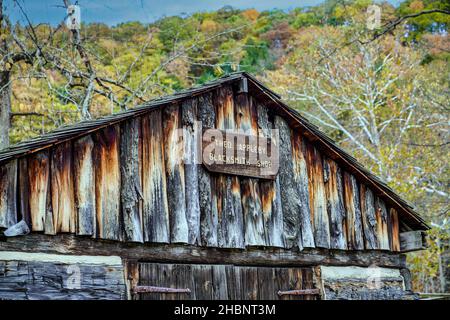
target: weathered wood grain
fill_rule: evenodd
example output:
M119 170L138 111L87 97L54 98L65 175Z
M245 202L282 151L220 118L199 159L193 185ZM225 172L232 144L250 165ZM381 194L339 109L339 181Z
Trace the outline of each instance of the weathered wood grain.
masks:
M327 207L330 223L330 247L334 249L339 249L343 250L347 249L346 228L346 215L344 210L343 187L341 170L335 162L328 158L324 158L324 176L325 188L327 203Z
M181 108L182 124L184 132L184 149L185 157L184 161L185 179L186 209L186 216L188 227L188 244L201 244L200 233L200 210L199 173L201 160L201 127L200 129L197 122L198 110L198 99L188 99L183 102Z
M94 137L95 192L96 209L97 219L96 223L98 231L97 234L100 239L118 240L122 240L122 231L120 227L120 158L119 154L120 138L120 125L113 125L105 128L94 134Z
M170 243L169 220L169 214L165 173L164 148L162 143L163 139L162 116L160 110L155 110L142 118L142 191L144 199L143 204L143 225L144 241L148 242L165 243Z
M95 169L93 159L93 155L94 143L91 136L89 135L74 141L73 147L74 165L74 183L75 201L77 212L77 235L88 235L95 236L96 231L95 176Z
M25 156L24 158L18 158L18 178L17 176L18 182L18 215L20 215L21 219L25 221L29 228L31 229L31 218L29 198L30 196L30 190L28 172L28 160Z
M280 181L278 175L275 181L261 181L260 186L262 207L264 219L265 237L266 245L274 247L284 247L283 228L283 217L281 197ZM255 100L252 102L257 105L258 124L259 130L258 134L267 138L272 138L273 123L269 118L268 108Z
M235 176L227 176L220 174L215 177L213 184L213 201L217 202L218 222L218 243L219 247L228 248L242 248L245 246L244 239L244 228L240 184L239 178ZM216 98L215 115L216 113L216 129L228 129L235 130L233 90L228 85L219 89Z
M362 225L361 208L359 192L359 186L355 177L347 172L344 172L343 176L344 188L344 202L346 211L347 223L347 242L349 250L364 250L364 242Z
M240 178L241 188L241 193L245 233L245 245L251 245L262 246L266 244L265 239L264 217L263 216L260 192L260 186L257 179L251 178ZM245 92L240 93L235 93L235 116L236 128L242 133L257 137L258 133L257 114L256 105L254 105ZM256 145L257 141L252 142ZM254 158L256 160L256 154ZM250 155L248 157L250 160Z
M121 183L120 187L121 203L121 212L123 229L125 241L138 242L143 242L143 238L141 209L143 197L142 192L140 174L140 167L141 163L139 150L141 125L140 118L134 118L121 124L120 151L120 163Z
M105 265L78 263L76 264L68 264L48 262L32 261L11 261L0 261L0 300L4 299L23 300L118 300L126 298L123 271L122 265Z
M377 230L378 248L382 250L390 250L389 236L388 225L388 214L386 206L383 200L376 196L375 205L375 211L377 223Z
M30 191L29 196L29 201L31 221L31 231L44 231L44 227L47 210L47 199L50 189L49 185L50 183L49 179L50 175L50 161L48 151L42 151L31 156L28 160L28 175Z
M361 183L360 188L361 210L363 226L365 242L365 249L379 249L377 235L376 231L377 229L377 222L375 214L375 201L374 196L372 190Z
M185 180L184 165L183 160L184 156L183 137L180 129L181 123L179 105L176 104L168 106L163 109L163 132L165 168L166 172L167 189L170 229L170 234L171 242L176 243L188 243L189 239L189 231L186 213Z
M218 220L217 203L215 198L213 198L214 191L211 184L215 176L211 174L201 165L199 168L199 194L200 216L200 229L201 245L203 246L218 247ZM202 128L201 131L215 127L215 106L214 108L212 93L207 93L198 97L198 118L201 123Z
M312 145L308 144L307 153L308 176L309 180L309 190L311 213L313 223L315 243L316 247L329 248L330 246L330 236L329 223L324 182L324 176L322 157L318 150Z
M396 252L400 251L400 240L399 236L400 232L398 214L396 210L392 208L391 207L389 211L391 223L391 228L390 232L391 236L391 242L390 246L392 251Z
M53 232L49 230L49 233L67 232L74 233L76 232L76 215L74 195L73 176L72 153L72 146L71 142L67 142L58 145L52 149L51 156L51 195L53 215Z
M399 237L400 239L400 251L403 252L409 252L414 251L423 250L427 248L426 235L425 231L421 230L415 230L413 231L401 232Z
M17 223L17 215L18 217L17 208L17 196L16 198L17 190L17 160L12 160L7 163L0 166L0 228L8 228Z
M291 248L298 245L301 250L303 247L301 236L300 216L301 206L301 200L299 196L295 179L294 168L292 158L291 130L285 120L279 116L275 116L274 124L275 128L279 130L279 152L280 164L279 173L281 196L282 208L283 214L284 240L286 248Z
M310 207L309 190L308 171L306 162L307 148L307 144L303 136L298 131L294 131L292 135L292 144L294 167L294 173L295 181L298 191L300 202L300 215L301 237L303 247L311 248L315 247Z

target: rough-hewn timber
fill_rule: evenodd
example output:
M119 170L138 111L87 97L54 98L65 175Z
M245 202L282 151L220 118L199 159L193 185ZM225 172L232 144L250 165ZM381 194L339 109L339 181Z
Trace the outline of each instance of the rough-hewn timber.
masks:
M169 212L167 198L167 191L165 174L164 148L162 143L163 139L162 116L160 110L155 110L142 118L142 179L143 207L143 225L144 241L149 242L166 243L170 242L169 223Z
M94 135L94 142L95 186L95 194L97 219L96 223L98 232L97 233L98 237L102 239L119 240L123 237L120 226L120 186L121 184L119 147L120 145L120 126L116 125L107 127Z
M184 138L184 153L185 157L184 161L185 179L186 211L186 216L188 227L188 244L200 244L200 214L199 191L199 161L201 158L201 149L199 145L201 141L200 137L201 131L197 124L198 104L198 99L187 99L182 104L181 110L182 118L182 124L184 131L183 140Z
M284 247L283 226L283 217L281 197L280 181L278 175L275 181L262 181L260 184L261 198L264 220L265 234L266 238L265 241L267 246L278 247ZM273 123L269 118L269 114L267 109L263 104L259 103L257 105L258 123L259 130L258 134L267 138L272 138ZM253 103L256 104L257 100L253 100Z
M7 228L17 223L17 199L16 195L17 181L17 160L13 160L1 166L0 167L0 228Z
M93 161L93 155L94 143L90 135L75 141L73 146L74 156L74 181L75 201L77 212L78 225L77 234L80 235L95 235L96 229L95 182L95 169Z
M163 109L163 128L164 154L167 185L167 192L169 213L170 229L170 234L171 242L178 243L188 243L189 235L189 230L186 215L185 186L185 177L183 159L184 155L183 137L181 129L181 122L179 104L174 104Z
M261 246L265 245L265 234L262 208L260 192L260 186L257 179L251 178L241 178L241 192L245 234L245 245L252 245ZM243 92L239 93L235 93L235 115L236 127L242 133L247 134L253 137L257 137L258 133L257 120L257 112L256 107L249 98L247 92ZM252 142L256 145L256 141Z
M140 167L141 163L139 155L139 142L141 126L140 119L134 118L123 123L121 127L120 150L120 157L121 187L120 191L121 199L121 213L125 240L133 242L143 242L142 221L142 201L143 197L142 192L140 174Z
M26 236L10 238L5 242L0 242L0 250L65 254L86 255L117 255L123 259L166 262L171 261L179 263L222 263L226 261L231 264L243 265L276 266L294 266L330 265L343 266L350 265L367 267L373 264L381 267L400 268L405 267L405 256L401 254L376 250L368 251L348 251L313 248L301 251L278 248L268 248L260 249L251 247L244 250L213 248L208 248L186 245L164 244L139 244L102 240L97 240L84 237L78 237L68 234L63 234L55 236L50 236L39 234L31 234Z

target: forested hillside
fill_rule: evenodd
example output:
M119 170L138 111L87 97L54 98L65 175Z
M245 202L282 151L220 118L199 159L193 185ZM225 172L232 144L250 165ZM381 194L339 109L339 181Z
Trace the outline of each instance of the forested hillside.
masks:
M165 17L153 23L128 22L113 26L95 23L83 25L78 36L63 26L34 25L10 25L6 19L2 25L0 68L11 73L11 119L10 142L14 143L39 135L66 124L119 112L153 98L200 84L232 72L242 70L250 72L283 97L288 104L301 112L406 199L411 202L433 227L430 233L430 250L408 255L416 291L442 293L447 260L443 258L449 242L449 80L450 42L448 33L450 15L438 11L450 11L448 1L408 0L395 7L387 3L381 3L381 25L375 30L367 30L367 10L371 0L329 0L318 6L294 9L287 12L278 10L259 12L253 9L239 10L227 7L214 12L202 12L187 16ZM22 59L14 60L15 55L6 52L23 53Z

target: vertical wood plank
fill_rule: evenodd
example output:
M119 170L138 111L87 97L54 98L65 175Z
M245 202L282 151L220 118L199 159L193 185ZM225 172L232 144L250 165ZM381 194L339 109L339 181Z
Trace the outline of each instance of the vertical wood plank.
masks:
M212 277L213 295L213 299L216 300L224 300L228 299L228 290L227 283L226 266L224 265L213 265L212 268Z
M8 228L13 225L17 223L17 203L16 199L17 187L17 160L12 160L0 166L0 228Z
M230 248L244 248L244 230L242 206L241 197L240 182L238 177L219 174L214 180L214 188L213 201L217 202L218 222L218 243L219 247ZM228 129L235 130L233 91L228 85L219 89L216 99L216 128L226 130Z
M66 233L76 233L76 214L74 196L73 177L72 154L72 147L71 142L66 142L54 147L51 153L51 195L53 215L53 230L55 234L61 232Z
M298 132L293 132L292 137L292 142L294 166L294 175L295 181L298 191L300 203L300 215L301 237L303 247L308 248L313 248L315 247L310 207L309 190L308 173L306 161L307 151L307 144L303 136Z
M260 185L262 208L264 220L265 236L266 237L265 241L267 246L278 247L284 247L283 228L283 217L279 176L277 174L276 181L261 181ZM267 138L271 138L272 136L273 123L269 118L267 107L253 99L253 104L257 104L258 125L259 129L258 135Z
M77 210L78 227L77 232L78 235L95 235L96 225L95 191L95 169L93 161L93 155L94 143L91 136L86 136L75 141L73 146L74 162L74 180L75 202Z
M378 249L378 242L376 233L377 227L375 212L375 201L373 193L370 188L366 187L365 185L361 184L360 189L361 209L363 226L365 242L365 249Z
M346 220L344 209L342 183L342 177L340 169L336 163L332 160L327 158L324 161L324 179L327 202L327 209L330 221L330 248L335 249L340 249L342 250L347 249L347 242L345 238Z
M260 192L260 187L258 183L258 179L248 178L240 178L241 185L242 203L244 220L245 236L245 246L263 246L266 244L265 239L264 221L263 216ZM235 114L236 128L242 133L257 137L258 133L256 107L245 92L235 93Z
M310 204L311 208L311 213L314 229L314 234L316 247L330 248L330 240L329 221L327 211L326 199L324 183L322 158L318 150L313 145L308 145L307 152L308 175L309 179Z
M18 199L19 197L18 204L18 213L20 213L21 218L26 222L31 230L31 218L29 198L30 196L30 190L28 174L28 159L25 157L18 159Z
M344 202L346 211L347 223L347 238L348 248L351 250L364 250L364 243L362 223L361 212L361 208L359 192L359 187L355 177L347 172L344 172L343 178L344 184Z
M395 252L399 252L400 250L400 232L398 214L396 210L392 208L390 208L389 214L390 212L391 226L391 230L390 230L392 238L391 246L391 250Z
M144 200L143 203L143 223L144 241L149 242L170 243L169 220L169 214L167 196L167 189L165 175L165 167L163 142L162 116L159 108L142 118L142 188Z
M201 246L218 247L218 223L217 202L213 198L214 190L212 190L212 181L216 178L211 174L201 165L199 168L199 194L200 216L200 221L201 225L200 230L201 242ZM202 128L200 130L210 129L215 127L215 106L214 108L212 93L206 93L198 98L198 118L201 123Z
M200 229L199 176L199 164L201 160L201 132L198 127L197 123L198 107L198 99L188 99L182 102L182 123L184 131L184 149L185 157L184 161L185 179L186 209L186 216L188 227L188 244L200 244Z
M278 174L280 179L281 197L283 216L284 236L284 240L286 248L291 248L298 245L301 250L303 247L301 233L300 218L301 204L295 179L292 157L291 131L285 120L279 116L275 116L274 124L275 128L279 130L279 159L280 165Z
M29 196L29 201L31 221L31 227L32 231L44 231L44 226L47 209L47 195L49 191L50 161L48 151L42 151L31 156L28 160L28 175L30 191Z
M382 250L390 250L389 238L388 225L388 214L386 206L383 200L378 197L377 196L375 204L375 209L377 224L377 230L378 248Z
M213 266L209 265L192 265L193 274L194 290L196 299L201 300L213 300L214 296L213 278L213 274L212 270Z
M164 153L166 174L170 229L171 242L176 243L188 243L189 237L188 224L186 216L185 187L185 177L183 160L184 154L182 135L179 129L181 123L179 105L171 105L163 108Z
M142 194L140 178L140 160L139 156L140 118L135 118L122 123L121 127L120 148L120 164L121 182L120 193L121 197L122 221L125 241L136 242L143 242L142 221L141 212L142 198Z
M97 219L96 223L98 231L97 234L100 239L121 240L122 236L120 225L120 159L119 155L120 137L120 128L117 124L105 128L96 133L94 137L95 189L95 195Z

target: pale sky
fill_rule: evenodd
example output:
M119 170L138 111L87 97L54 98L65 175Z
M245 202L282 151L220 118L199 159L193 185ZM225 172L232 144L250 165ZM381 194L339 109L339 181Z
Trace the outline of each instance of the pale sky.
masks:
M82 21L87 23L92 22L101 22L112 25L122 22L132 21L151 22L165 16L179 15L185 13L190 14L194 12L218 10L227 4L240 9L254 8L260 11L277 8L278 9L287 10L298 7L303 7L320 4L324 0L127 0L78 0L78 4L81 6ZM65 10L63 7L63 0L17 0L22 6L33 23L45 23L58 24L65 18ZM25 22L24 18L19 9L13 0L4 0L6 7L6 11L13 21ZM390 0L389 2L396 4L400 0ZM77 2L76 0L72 0L73 5Z

